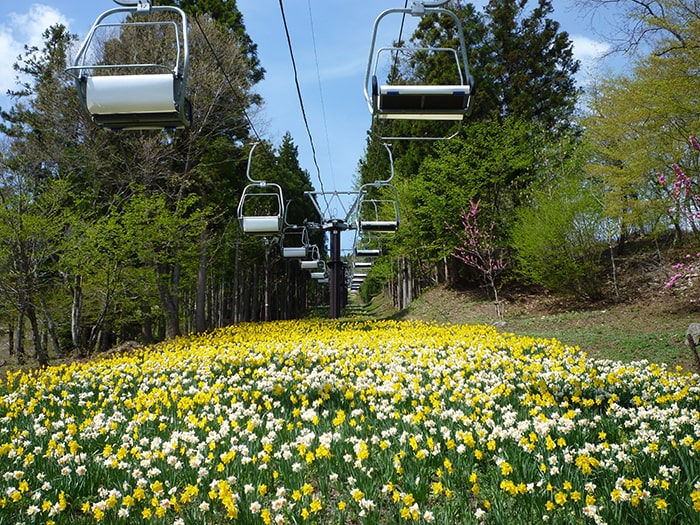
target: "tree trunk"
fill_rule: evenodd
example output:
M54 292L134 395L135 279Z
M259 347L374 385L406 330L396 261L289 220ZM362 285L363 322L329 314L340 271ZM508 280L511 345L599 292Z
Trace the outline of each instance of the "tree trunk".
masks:
M73 286L71 287L72 293L71 322L71 335L73 346L78 350L78 354L84 358L85 352L80 325L82 314L82 289L81 285L82 281L82 277L78 275L74 280Z
M14 346L14 340L15 342L14 336L15 334L14 329L12 326L12 322L8 323L8 341L9 355L11 356L13 355L15 351Z
M50 337L52 346L56 355L60 355L61 351L60 346L56 332L56 328L55 323L51 314L46 305L43 295L40 295L40 302L45 320L48 328L48 332Z
M141 332L142 342L145 344L150 344L154 342L153 327L153 321L151 313L151 307L149 303L143 302L142 309L144 313L144 316L141 327Z
M166 337L169 339L177 337L181 335L179 315L179 300L177 295L177 291L179 286L179 264L176 263L172 266L164 264L158 264L156 268L156 281L165 317L165 327Z
M42 343L42 339L37 320L35 306L29 301L26 306L26 313L31 325L34 345L37 360L42 368L48 366L48 355Z
M271 321L270 310L271 289L270 276L270 251L271 243L266 241L265 250L264 277L264 288L263 292L264 310L264 321Z
M16 330L16 335L14 347L14 353L18 364L24 364L24 348L23 344L24 336L24 308L20 307L18 311Z
M200 236L200 252L195 304L195 331L199 333L203 332L207 329L206 316L206 289L208 257L207 248L207 233L205 229Z

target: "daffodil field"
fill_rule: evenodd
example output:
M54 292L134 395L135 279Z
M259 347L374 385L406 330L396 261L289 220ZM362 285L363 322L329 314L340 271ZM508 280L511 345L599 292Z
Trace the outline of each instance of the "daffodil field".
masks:
M407 523L472 524L700 523L700 378L645 362L629 364L589 359L579 350L555 341L503 334L488 326L441 326L415 322L306 320L236 325L204 335L185 337L127 354L29 372L9 374L0 381L0 524L146 523L151 524L366 524Z

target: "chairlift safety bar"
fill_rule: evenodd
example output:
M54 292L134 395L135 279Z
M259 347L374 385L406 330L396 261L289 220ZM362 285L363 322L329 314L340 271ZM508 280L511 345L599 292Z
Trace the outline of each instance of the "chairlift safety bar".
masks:
M159 67L164 69L186 82L186 78L189 67L189 45L187 17L184 11L174 6L152 6L145 10L134 7L113 8L101 14L94 23L87 36L81 45L72 66L67 67L66 71L70 72L77 71L76 77L82 77L84 70L97 69L107 69ZM145 26L172 25L175 29L175 35L177 47L176 60L172 71L161 64L116 64L86 65L85 62L88 50L97 30L106 27L119 27L124 25L137 26ZM101 23L108 17L121 13L149 13L153 11L166 11L178 13L182 22L182 37L178 25L173 21L149 21L119 22Z

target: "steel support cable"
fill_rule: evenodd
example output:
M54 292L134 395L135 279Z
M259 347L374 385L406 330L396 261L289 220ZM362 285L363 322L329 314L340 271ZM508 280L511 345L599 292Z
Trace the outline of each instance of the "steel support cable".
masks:
M319 89L319 93L323 124L325 133L327 151L329 159L329 166L334 190L337 189L335 185L335 178L333 169L333 165L331 161L332 157L330 149L330 142L327 123L327 118L325 108L321 78L315 37L315 33L311 5L311 0L307 0L311 33L312 44L316 68L317 78Z
M401 23L398 38L397 45L401 46L402 42L401 43L406 16L405 11L402 15ZM394 53L394 63L392 67L392 72L395 72L398 67L398 57L399 53L398 50ZM404 9L407 9L408 4L408 0L405 0Z
M315 147L304 105L298 78L298 72L294 55L283 4L283 0L279 0L279 4L289 51L293 70L294 72L294 79L299 103L303 119L311 147L313 160L317 173L317 177L320 185L321 193L326 201L324 187L317 158ZM327 200L325 205L328 205Z
M198 17L195 12L194 19L199 29L202 34L207 45L213 56L217 66L221 71L235 98L238 103L243 114L250 128L258 141L262 141L262 140L247 112L246 107L236 90L231 79L225 69L219 57L209 39L200 22Z

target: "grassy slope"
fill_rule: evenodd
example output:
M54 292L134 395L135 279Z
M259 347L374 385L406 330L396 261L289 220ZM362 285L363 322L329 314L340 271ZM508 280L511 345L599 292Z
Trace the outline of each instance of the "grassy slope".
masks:
M544 296L526 295L511 296L506 305L505 322L501 330L518 334L558 339L568 345L576 346L593 357L626 361L645 359L653 362L664 363L671 367L682 366L685 370L699 372L690 349L683 343L686 329L690 323L700 321L700 312L686 299L675 296L668 292L640 294L636 300L600 305L573 305ZM497 321L493 305L477 292L463 292L451 290L443 286L436 286L425 293L404 310L389 315L398 319L418 319L440 323L493 324ZM376 312L388 312L386 300L379 299L374 307Z

